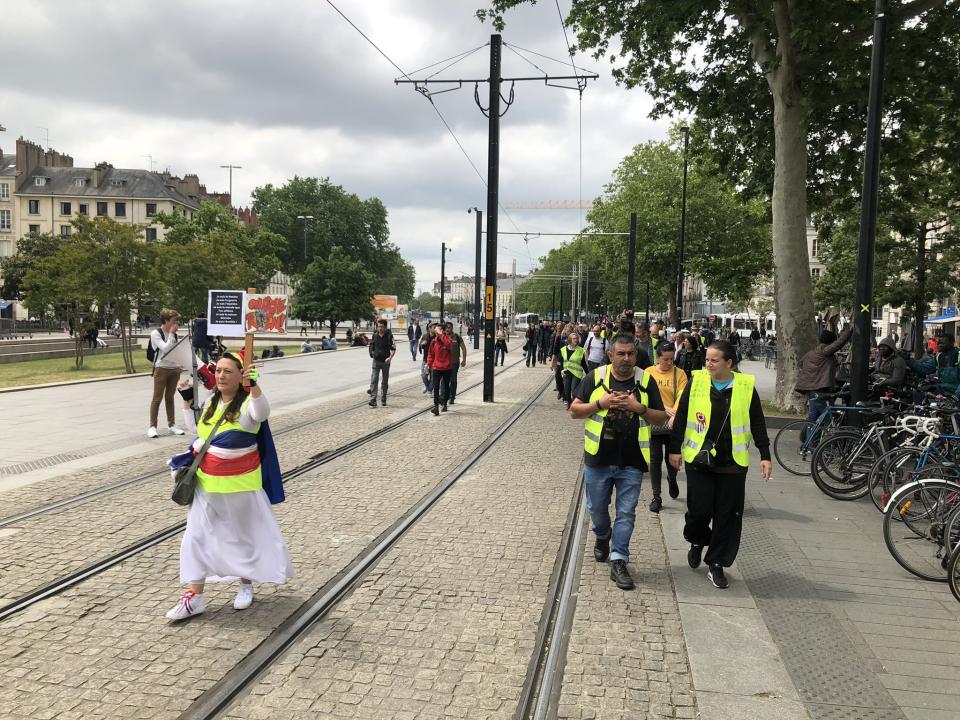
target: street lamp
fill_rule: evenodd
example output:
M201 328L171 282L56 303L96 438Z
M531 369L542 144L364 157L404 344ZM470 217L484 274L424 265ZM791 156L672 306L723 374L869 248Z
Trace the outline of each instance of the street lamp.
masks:
M468 214L472 212L476 212L476 248L475 271L475 305L474 328L474 349L479 350L479 340L481 320L481 307L483 307L481 296L481 284L480 280L481 266L482 238L482 211L476 207L472 207L467 210Z
M676 297L677 311L677 331L682 326L683 301L684 263L685 241L686 200L687 190L688 161L687 152L689 137L689 127L684 126L680 128L684 135L683 156L684 163L683 168L681 209L681 218L678 259L677 293Z
M445 299L445 262L446 252L452 249L447 247L445 242L442 242L441 272L440 291L440 321L442 325L444 321Z
M314 220L314 216L310 215L298 215L297 219L303 221L304 251L304 260L307 261L307 239L308 223Z

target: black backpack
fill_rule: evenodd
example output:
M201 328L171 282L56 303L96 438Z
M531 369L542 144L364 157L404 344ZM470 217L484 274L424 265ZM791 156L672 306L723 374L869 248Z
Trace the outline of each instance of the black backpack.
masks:
M148 345L146 349L146 356L148 360L151 364L155 363L156 359L157 352L152 343L152 337L148 341ZM162 330L158 330L161 338L165 343L166 337Z

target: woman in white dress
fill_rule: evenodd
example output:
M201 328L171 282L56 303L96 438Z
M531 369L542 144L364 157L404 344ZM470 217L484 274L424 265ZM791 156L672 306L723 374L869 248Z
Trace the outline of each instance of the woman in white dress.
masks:
M199 466L195 496L189 510L180 555L180 581L188 586L177 605L167 612L167 619L178 621L203 613L207 607L203 594L205 582L229 582L239 579L241 584L233 605L238 611L248 608L253 600L253 582L284 583L293 576L288 551L270 504L282 501L283 495L275 453L266 421L270 412L269 403L257 381L258 375L254 365L243 371L242 353L228 352L216 363L216 390L201 410L199 423L195 423L189 400L185 399L184 414L187 431L198 434L188 454L171 460L171 467L182 465L198 452L220 418L226 414ZM249 392L240 385L245 377L250 380ZM186 390L187 382L180 389Z

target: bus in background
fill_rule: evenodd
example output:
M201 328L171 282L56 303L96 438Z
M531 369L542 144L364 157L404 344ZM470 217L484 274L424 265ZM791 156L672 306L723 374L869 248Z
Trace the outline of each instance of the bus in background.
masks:
M537 327L540 322L540 318L538 314L534 313L519 313L514 318L512 328L513 332L520 332L524 331L532 324Z

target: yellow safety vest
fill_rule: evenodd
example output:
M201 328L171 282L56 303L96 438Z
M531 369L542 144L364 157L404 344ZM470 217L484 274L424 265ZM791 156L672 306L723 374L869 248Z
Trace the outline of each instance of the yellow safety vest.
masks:
M197 468L197 478L199 486L209 493L232 493L258 490L262 489L262 476L261 467L258 463L256 468L248 472L235 475L210 475ZM214 426L225 410L226 404L220 402L210 421L205 421L202 416L197 425L198 436L205 441L210 434ZM250 436L251 445L256 449L256 437L260 426L258 422L252 432L242 427L239 422L224 421L217 430L217 436L229 431L236 431ZM248 395L241 406L241 413L245 410L250 399Z
M563 370L569 372L578 379L582 379L584 375L584 370L582 364L582 360L585 354L584 349L578 346L571 354L568 346L561 347L561 354Z
M584 448L586 453L593 455L598 454L604 419L608 411L606 407L595 412L584 421ZM588 401L596 408L596 402L610 389L605 383L608 365L601 365L594 370L594 377L595 387ZM642 455L646 463L650 464L650 445L651 431L648 423L640 416L638 440ZM649 408L648 383L649 379L642 369L634 368L635 379L640 389L640 401Z
M712 404L710 398L712 383L709 373L705 370L693 371L688 404L686 425L682 453L683 459L687 462L692 462L703 446L710 423ZM731 427L733 460L739 465L746 468L749 464L749 444L752 439L750 424L750 407L752 400L755 381L754 376L741 373L734 373L729 422Z

